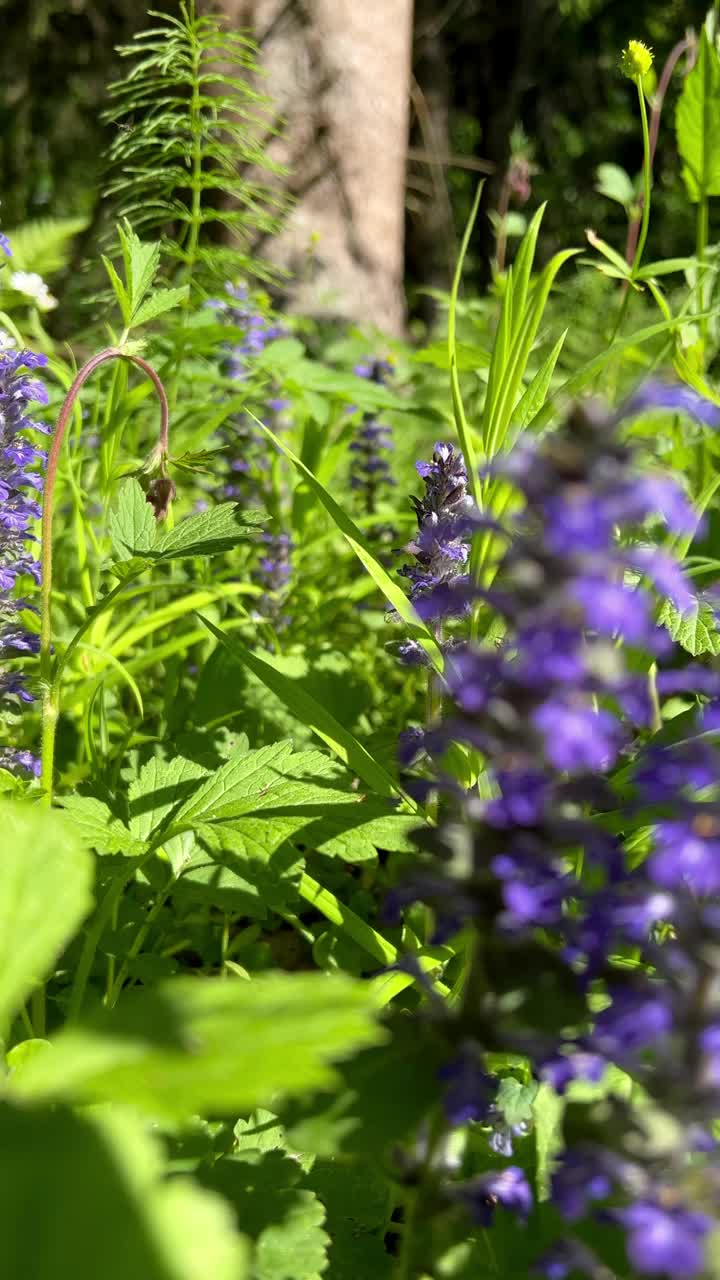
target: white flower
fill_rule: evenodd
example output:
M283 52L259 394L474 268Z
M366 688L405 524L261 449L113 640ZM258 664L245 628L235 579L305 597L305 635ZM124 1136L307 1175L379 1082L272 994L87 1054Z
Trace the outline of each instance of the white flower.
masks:
M20 271L11 273L10 282L13 289L34 301L40 311L48 311L58 306L58 300L50 293L46 283L39 274Z
M0 329L0 354L14 348L18 345L15 340L7 331Z

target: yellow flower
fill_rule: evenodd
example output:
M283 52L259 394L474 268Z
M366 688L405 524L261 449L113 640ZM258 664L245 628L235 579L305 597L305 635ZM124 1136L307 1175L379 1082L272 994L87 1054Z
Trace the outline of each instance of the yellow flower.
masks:
M653 62L653 51L641 41L631 40L621 55L620 68L623 74L634 81L638 77L644 78L651 69Z

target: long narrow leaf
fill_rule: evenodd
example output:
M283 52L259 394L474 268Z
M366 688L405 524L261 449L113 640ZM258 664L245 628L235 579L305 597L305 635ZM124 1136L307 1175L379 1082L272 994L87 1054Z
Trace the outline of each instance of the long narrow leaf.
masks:
M456 335L456 322L457 302L463 267L470 239L476 220L484 183L480 181L460 248L450 296L448 322L448 351L453 412L459 441L466 465L471 493L478 508L482 506L482 491L477 460L463 405L459 380Z
M424 649L436 670L442 674L444 664L442 653L432 633L416 613L408 597L392 579L370 550L360 530L351 518L331 496L313 473L274 432L250 412L246 412L256 425L289 460L299 474L315 494L364 567L388 601L407 625L413 629L413 634Z

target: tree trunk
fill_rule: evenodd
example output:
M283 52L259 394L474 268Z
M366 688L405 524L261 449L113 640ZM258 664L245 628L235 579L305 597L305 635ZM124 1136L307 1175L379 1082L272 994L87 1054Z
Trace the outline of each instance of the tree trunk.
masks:
M270 157L289 168L288 187L296 202L281 232L261 248L265 256L291 273L288 289L288 308L315 317L337 317L399 333L404 326L404 220L413 0L223 0L219 7L239 26L251 27L260 43L262 65L267 77L261 85L285 123L281 135L270 142Z

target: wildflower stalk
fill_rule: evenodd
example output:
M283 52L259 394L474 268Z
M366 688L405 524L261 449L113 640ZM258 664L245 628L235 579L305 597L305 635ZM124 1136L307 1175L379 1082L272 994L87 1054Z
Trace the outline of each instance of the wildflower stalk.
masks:
M636 81L640 110L643 139L643 199L642 218L639 238L631 269L632 279L636 277L639 270L647 238L649 223L652 180L652 157L647 113L642 76L638 75Z
M161 421L157 450L158 459L161 470L168 453L168 404L163 384L154 369L141 357L118 348L107 348L94 356L79 370L64 399L53 435L48 459L42 516L41 543L41 567L42 577L41 600L40 670L43 691L42 720L41 777L46 805L52 802L56 730L59 707L59 680L54 678L52 655L52 526L55 489L60 453L75 402L82 387L95 370L103 364L116 359L128 361L143 371L153 384L160 403Z

